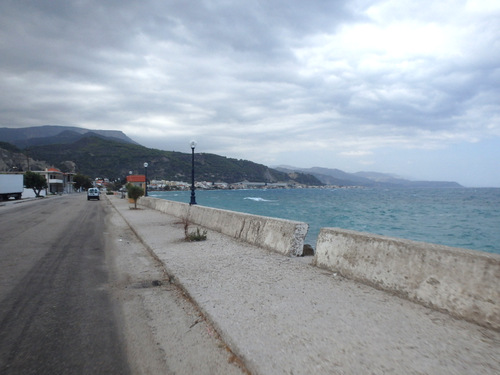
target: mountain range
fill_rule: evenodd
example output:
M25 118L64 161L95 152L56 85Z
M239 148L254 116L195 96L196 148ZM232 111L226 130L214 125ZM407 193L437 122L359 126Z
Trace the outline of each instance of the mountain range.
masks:
M148 174L151 178L173 180L189 180L191 171L191 154L153 149L142 146L120 131L110 130L93 130L67 126L47 126L20 128L0 128L0 170L24 170L36 168L56 167L65 172L81 173L93 177L106 177L112 179L123 179L128 173L144 173L144 162L148 162ZM195 159L196 178L200 180L213 181L222 181L232 183L245 180L256 182L287 182L306 185L326 185L380 187L437 187L441 188L462 187L458 183L447 181L412 181L388 174L375 172L364 172L350 173L335 169L317 167L309 168L300 168L283 165L271 168L264 165L207 153L198 153Z
M180 180L189 181L191 176L191 154L151 149L138 144L119 131L97 131L68 127L47 126L43 127L18 129L0 128L0 170L38 170L53 166L64 172L80 173L94 178L105 177L111 180L122 179L131 172L135 174L145 174L144 162L148 163L148 178L153 179ZM246 180L254 182L287 182L292 184L313 185L323 185L314 176L301 173L288 174L251 161L235 159L208 153L196 153L195 158L196 179L200 181L226 182L233 183Z
M14 145L21 149L25 149L34 146L43 146L53 144L65 144L72 143L84 137L94 136L125 143L138 144L120 131L110 130L93 130L75 127L50 125L22 128L0 128L0 140Z
M377 187L392 187L417 188L421 187L430 188L456 188L462 186L456 182L450 181L413 181L389 174L376 172L362 172L350 173L337 169L333 169L317 167L309 168L300 168L284 165L280 165L273 168L286 173L299 172L313 175L325 185L354 186Z

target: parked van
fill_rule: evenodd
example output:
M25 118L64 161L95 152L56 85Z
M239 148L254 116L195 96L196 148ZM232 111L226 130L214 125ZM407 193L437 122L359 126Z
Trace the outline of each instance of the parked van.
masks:
M88 200L92 199L96 199L99 200L100 198L100 192L98 188L89 188L87 191L87 198Z

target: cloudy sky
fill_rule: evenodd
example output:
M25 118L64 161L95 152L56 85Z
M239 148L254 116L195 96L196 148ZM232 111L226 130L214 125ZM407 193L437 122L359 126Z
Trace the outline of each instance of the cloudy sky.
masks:
M341 169L348 172L371 171L390 173L414 179L453 180L467 186L500 186L500 1L410 0L367 1L319 0L204 1L172 0L1 0L0 5L0 127L24 127L50 124L119 130L147 147L188 152L190 139L198 140L197 152L209 152L271 165L316 166Z

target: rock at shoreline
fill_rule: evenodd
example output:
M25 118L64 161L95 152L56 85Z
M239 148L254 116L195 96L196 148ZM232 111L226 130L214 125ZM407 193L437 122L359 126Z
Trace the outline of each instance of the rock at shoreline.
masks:
M302 256L314 256L314 249L311 245L307 244L304 244L303 249L303 250Z

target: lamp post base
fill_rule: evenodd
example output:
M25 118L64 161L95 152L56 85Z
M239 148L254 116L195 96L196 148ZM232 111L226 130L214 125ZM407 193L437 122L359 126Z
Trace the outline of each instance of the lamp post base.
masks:
M197 204L194 191L192 189L191 194L191 199L189 204L191 205L195 205Z

